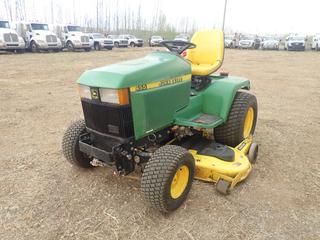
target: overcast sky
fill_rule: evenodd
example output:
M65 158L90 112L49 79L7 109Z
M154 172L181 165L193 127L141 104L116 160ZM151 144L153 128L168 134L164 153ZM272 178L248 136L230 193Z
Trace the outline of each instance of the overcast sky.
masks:
M228 0L227 16L226 21L226 29L231 29L237 32L243 32L263 34L268 33L294 33L311 34L320 33L320 23L319 18L320 4L320 0L296 0L292 1L282 0ZM195 20L199 28L220 27L222 23L224 0L193 0L195 1L161 0L160 7L167 16L169 21L173 24L179 24L178 17L188 17ZM95 14L95 0L55 0L53 4L58 4L63 5L64 17L57 19L62 23L71 20L73 11L82 16L86 15L94 18ZM29 20L41 19L41 21L50 14L51 0L25 0L28 5L28 16ZM119 0L119 7L128 6L136 7L140 2L142 6L142 15L151 20L156 1L150 0ZM4 0L0 0L0 18L6 17L4 5ZM111 6L115 5L116 0L108 0Z

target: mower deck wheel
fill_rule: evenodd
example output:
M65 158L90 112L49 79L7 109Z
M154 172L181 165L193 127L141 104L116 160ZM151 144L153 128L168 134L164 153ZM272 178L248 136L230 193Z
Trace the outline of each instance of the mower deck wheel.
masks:
M251 164L252 162L252 164L256 163L256 162L258 155L258 151L259 147L257 143L252 143L249 149L248 156L248 158Z
M141 190L146 200L155 208L162 212L169 212L178 208L186 199L191 187L195 170L195 162L193 156L185 149L179 146L173 145L165 145L156 150L148 162L144 170L141 181Z
M81 152L79 148L79 141L80 135L84 134L86 132L86 128L85 121L82 119L71 124L66 131L63 137L62 143L62 147L63 153L66 159L72 164L79 167L84 168L90 168L94 167L91 164L92 158Z
M230 193L230 189L231 183L230 183L223 179L219 179L217 183L216 184L216 190L220 193L224 195L228 195Z

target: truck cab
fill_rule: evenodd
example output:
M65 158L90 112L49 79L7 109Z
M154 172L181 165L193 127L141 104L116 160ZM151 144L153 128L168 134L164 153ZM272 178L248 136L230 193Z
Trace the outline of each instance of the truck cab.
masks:
M84 33L81 31L81 27L76 25L64 25L63 27L58 29L58 34L61 35L61 39L63 44L63 47L67 48L69 51L73 51L77 49L83 49L86 51L90 51L91 47L88 34Z
M33 22L29 23L18 23L17 25L17 29L20 34L24 39L26 43L26 48L32 51L33 52L37 52L41 50L46 50L61 51L62 47L61 41L60 40L55 33L52 32L49 28L48 24L44 23Z
M10 24L9 21L4 20L0 20L0 50L9 51L18 51L20 52L25 50L25 43L23 39L24 38L19 37L16 31L10 28Z

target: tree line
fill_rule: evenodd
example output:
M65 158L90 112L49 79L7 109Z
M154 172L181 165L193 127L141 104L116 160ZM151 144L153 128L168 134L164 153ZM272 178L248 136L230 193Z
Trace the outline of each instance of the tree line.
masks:
M195 20L185 16L177 17L174 22L170 22L167 16L162 9L160 0L154 0L152 9L145 9L142 1L132 0L104 0L82 1L82 4L87 3L91 11L78 11L85 9L79 7L79 1L73 0L66 5L66 0L44 0L40 1L34 0L1 0L4 2L0 6L0 18L12 21L29 21L35 18L39 21L53 24L66 23L76 24L82 26L85 31L92 32L112 33L115 34L126 33L135 34L144 38L148 37L152 34L160 35L166 38L172 38L179 33L187 33L192 34L197 28ZM39 12L39 6L40 2L44 8Z

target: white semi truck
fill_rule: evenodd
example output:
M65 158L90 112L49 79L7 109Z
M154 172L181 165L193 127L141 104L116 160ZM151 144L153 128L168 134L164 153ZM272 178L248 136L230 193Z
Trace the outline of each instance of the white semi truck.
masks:
M61 51L62 47L61 41L60 40L56 35L56 34L49 30L49 28L48 24L35 22L32 22L28 23L17 23L17 30L19 34L23 37L26 43L26 48L32 51L33 52L38 52L41 50L52 50L56 52L57 52Z
M89 39L89 35L81 31L81 27L76 25L65 25L63 26L57 26L56 25L55 30L57 34L61 39L63 47L68 49L69 51L73 51L77 49L83 49L86 51L90 51L92 46L92 44Z
M10 28L10 26L9 21L4 20L0 20L0 50L16 52L24 52L25 50L25 43L22 37L19 37L16 31L15 30Z

